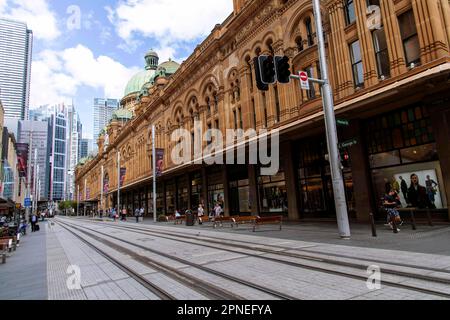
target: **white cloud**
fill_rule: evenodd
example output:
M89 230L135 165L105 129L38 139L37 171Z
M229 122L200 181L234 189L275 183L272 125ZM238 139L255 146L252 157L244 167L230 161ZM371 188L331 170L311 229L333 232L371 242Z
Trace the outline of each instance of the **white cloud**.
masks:
M27 23L28 28L32 30L35 38L46 40L54 40L60 36L60 32L57 23L56 13L50 10L47 0L0 0L0 16L21 21Z
M232 11L232 0L193 0L189 1L169 0L128 0L125 2L121 2L116 8L104 7L108 14L108 18L111 23L116 26L116 30L119 36L127 43L132 42L135 35L140 35L155 38L158 43L162 45L166 44L190 41L203 37L209 34L216 24L223 22Z
M78 46L60 51L47 50L39 53L33 63L32 74L32 80L30 104L33 107L46 104L53 104L71 100L72 97L76 95L79 88L84 86L93 88L102 91L105 97L118 98L122 98L125 87L127 82L133 75L139 71L139 68L128 68L107 56L103 56L95 57L92 51L88 48L79 44Z

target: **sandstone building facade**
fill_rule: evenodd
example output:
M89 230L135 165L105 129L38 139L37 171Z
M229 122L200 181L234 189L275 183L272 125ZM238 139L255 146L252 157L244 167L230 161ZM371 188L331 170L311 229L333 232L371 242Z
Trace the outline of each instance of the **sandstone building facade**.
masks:
M315 78L320 76L312 2L307 0L234 0L234 12L203 41L182 65L169 61L159 65L157 54L151 50L146 56L147 69L132 79L127 87L120 109L98 139L99 155L79 166L76 172L76 184L80 189L79 198L82 203L97 210L117 206L119 168L127 169L120 192L120 204L130 210L143 206L148 214L152 214L151 124L157 127L155 146L165 152L163 174L158 178L157 201L158 214L173 214L175 209L195 208L203 202L209 211L217 200L223 204L226 215L284 215L291 220L335 217L330 169L326 157L327 150L320 88L316 85L309 91L300 90L298 81L285 85L277 84L264 93L256 88L253 58L261 54L288 55L294 74L303 69ZM383 218L377 209L381 198L388 186L398 189L403 206L409 205L408 190L412 173L418 175L421 185L427 188L427 203L431 203L435 214L443 219L449 219L450 182L450 5L448 0L329 0L321 2L326 38L327 57L335 100L337 118L350 120L350 126L339 128L339 140L357 140L355 144L342 151L351 157L344 173L349 214L353 220L368 221L371 211ZM169 157L174 144L171 140L172 132L181 127L193 132L194 120L202 121L204 131L216 127L224 132L229 128L278 130L280 134L281 168L276 176L261 176L260 165L205 165L194 164L174 165Z

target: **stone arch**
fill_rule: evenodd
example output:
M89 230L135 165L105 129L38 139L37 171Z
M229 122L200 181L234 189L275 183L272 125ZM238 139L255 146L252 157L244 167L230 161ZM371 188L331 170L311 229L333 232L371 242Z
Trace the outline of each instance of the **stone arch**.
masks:
M304 39L306 35L306 31L304 28L302 21L308 16L310 17L313 25L313 30L315 30L312 4L308 2L302 2L298 7L287 23L285 37L284 41L290 46L295 45L295 40L301 33ZM296 28L300 25L300 29Z

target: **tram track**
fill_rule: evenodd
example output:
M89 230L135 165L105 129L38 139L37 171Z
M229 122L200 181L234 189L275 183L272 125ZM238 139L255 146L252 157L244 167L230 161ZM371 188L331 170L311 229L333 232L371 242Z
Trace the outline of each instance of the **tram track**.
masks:
M102 224L114 229L128 231L132 231L139 234L154 236L169 240L207 247L232 253L241 254L257 258L301 268L322 272L335 275L348 277L366 281L368 276L363 276L351 271L346 272L329 268L326 265L332 265L341 267L357 269L358 271L367 270L368 266L378 263L392 266L392 268L383 268L383 274L388 274L395 277L401 277L405 278L403 282L409 280L417 280L446 285L450 284L450 278L430 276L419 273L424 271L435 272L441 272L444 274L449 274L448 270L443 270L412 265L391 263L386 261L378 260L378 262L371 259L364 259L367 264L338 260L324 257L324 253L303 254L279 251L288 248L257 244L253 243L259 247L253 246L234 240L201 236L196 237L186 233L178 234L165 231L158 231L134 227L135 226L114 226L109 223L96 222L95 224ZM420 284L414 285L383 279L384 285L435 295L450 299L450 293L432 289L424 288ZM282 257L298 259L304 262L283 260L276 258L236 250L236 248L268 254ZM407 272L394 269L398 266L414 269L419 272ZM324 264L325 267L308 264L307 261ZM356 259L354 257L345 256L341 258L352 259ZM199 239L206 242L198 244ZM233 247L230 249L224 248L224 246ZM339 255L334 255L337 257L342 257Z
M124 243L128 245L163 257L191 267L196 268L213 275L256 290L271 296L276 299L287 300L299 300L299 299L283 293L224 273L165 253L140 245L131 242L84 226L81 228L70 223L64 222L58 220L55 222L73 234L75 233L68 229L72 228L85 235L108 246L113 249L129 256L135 260L162 273L194 290L210 299L217 300L246 300L241 296L200 279L194 278L189 274L164 263L139 254L118 244L104 238L105 237ZM90 244L91 248L96 246ZM76 238L81 238L78 234ZM144 277L144 281L149 282Z

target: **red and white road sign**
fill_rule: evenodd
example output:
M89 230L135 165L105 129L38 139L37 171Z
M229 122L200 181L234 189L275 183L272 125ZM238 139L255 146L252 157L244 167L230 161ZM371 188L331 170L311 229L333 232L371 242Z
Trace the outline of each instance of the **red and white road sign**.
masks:
M308 72L302 71L299 72L299 77L301 85L301 88L305 90L310 90L309 79L309 77L307 73Z

